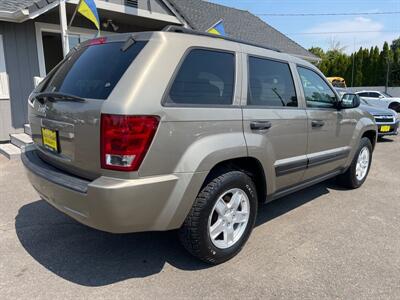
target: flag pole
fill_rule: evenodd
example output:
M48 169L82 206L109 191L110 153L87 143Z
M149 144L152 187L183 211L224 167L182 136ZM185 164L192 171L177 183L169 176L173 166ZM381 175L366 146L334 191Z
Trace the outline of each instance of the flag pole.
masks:
M221 19L219 20L206 30L206 32L207 32L213 28L220 23L223 22L224 19Z
M79 6L81 1L83 0L80 0L77 4L73 14L69 23L68 28L70 28L75 17Z
M61 36L62 40L63 55L64 57L68 54L69 50L69 45L68 32L67 34L68 28L67 24L66 5L66 0L60 0L59 8Z

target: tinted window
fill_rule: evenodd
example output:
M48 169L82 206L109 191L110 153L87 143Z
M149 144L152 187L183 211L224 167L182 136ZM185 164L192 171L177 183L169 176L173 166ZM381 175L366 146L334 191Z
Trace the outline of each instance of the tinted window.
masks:
M334 107L334 103L336 102L336 96L335 94L324 80L315 72L306 68L298 67L298 71L300 76L304 92L306 101L308 107L327 108Z
M234 54L200 49L194 49L186 57L178 72L170 90L167 103L179 104L212 105L228 105L233 103L235 58Z
M363 93L359 93L357 94L361 97L368 97L368 92L361 92Z
M60 92L70 94L84 98L103 99L107 98L126 70L146 44L146 42L137 42L123 52L122 48L125 42L113 42L102 44L89 46L78 48L78 50L70 56L66 58L48 81L43 91L48 92Z
M271 60L252 57L249 57L249 80L248 105L277 106L285 106L296 107L298 106L296 93L290 69L288 64Z
M369 97L375 98L379 98L380 96L380 94L375 92L369 92Z

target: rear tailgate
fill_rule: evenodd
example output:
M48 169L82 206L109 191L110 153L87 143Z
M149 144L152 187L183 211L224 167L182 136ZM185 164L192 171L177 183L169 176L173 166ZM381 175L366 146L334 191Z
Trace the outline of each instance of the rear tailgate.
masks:
M106 38L95 39L80 46L70 54L58 65L32 94L29 100L30 107L29 120L31 124L33 141L38 145L41 158L56 166L84 178L93 179L101 175L100 156L100 122L102 106L124 73L146 44L145 41L134 41L124 36L122 40L114 39L108 42ZM61 95L71 95L70 98Z

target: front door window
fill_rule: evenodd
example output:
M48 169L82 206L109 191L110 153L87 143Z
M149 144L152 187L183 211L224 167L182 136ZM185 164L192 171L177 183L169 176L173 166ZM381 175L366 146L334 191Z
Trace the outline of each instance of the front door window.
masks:
M298 67L298 71L300 76L304 92L307 105L307 107L318 108L334 108L336 100L336 95L324 80L315 72L309 69L301 67Z

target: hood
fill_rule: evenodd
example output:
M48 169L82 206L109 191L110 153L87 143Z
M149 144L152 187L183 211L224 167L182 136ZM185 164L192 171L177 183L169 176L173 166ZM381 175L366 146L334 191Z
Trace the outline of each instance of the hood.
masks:
M364 111L365 111L371 114L372 115L391 115L396 116L396 112L390 109L380 108L373 106L362 104L358 107Z

